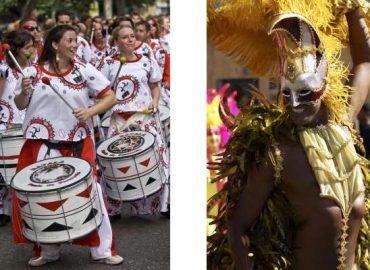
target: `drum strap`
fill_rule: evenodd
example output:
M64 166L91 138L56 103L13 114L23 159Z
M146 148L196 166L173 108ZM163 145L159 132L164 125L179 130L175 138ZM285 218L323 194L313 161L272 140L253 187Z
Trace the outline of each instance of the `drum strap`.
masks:
M61 143L63 142L54 143L47 140L42 140L44 144L48 147L47 154L48 155L50 154L50 150L52 149L61 150L70 150L72 151L74 156L77 157L81 158L83 146L83 140L80 141L66 142Z

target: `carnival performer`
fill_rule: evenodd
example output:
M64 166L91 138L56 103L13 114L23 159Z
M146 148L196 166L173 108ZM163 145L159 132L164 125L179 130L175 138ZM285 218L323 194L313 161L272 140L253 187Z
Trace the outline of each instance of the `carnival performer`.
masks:
M124 132L134 130L142 130L151 132L156 138L158 145L160 158L166 177L166 182L168 182L169 172L168 153L164 144L162 131L153 115L146 110L155 111L158 107L160 92L159 83L162 79L157 63L150 58L144 55L135 54L135 43L136 41L133 29L130 27L124 26L113 32L113 38L119 50L119 57L105 59L98 68L113 84L112 87L115 92L118 104L113 107L110 125L108 133L108 137ZM163 187L162 191L142 200L136 201L131 204L133 213L142 214L153 214L160 211L164 213L168 212L167 206L168 194L168 183ZM108 211L111 216L120 217L122 202L108 198ZM124 63L120 61L123 56L125 60ZM159 210L158 203L160 199L161 205Z
M15 91L16 83L20 76L20 72L14 62L8 54L6 54L6 62L0 65L0 133L10 135L21 135L17 132L21 132L21 126L24 119L25 111L18 110L14 102ZM33 36L28 32L24 30L19 30L8 33L3 42L9 45L9 49L12 53L22 69L27 68L36 56L36 50ZM10 221L11 203L11 194L9 189L5 186L6 179L10 176L0 173L0 226L4 226Z
M23 126L23 130L26 140L19 157L17 171L40 160L61 156L75 156L86 160L91 164L96 180L94 145L90 135L92 131L91 116L104 112L115 104L116 100L106 78L91 65L82 63L74 59L77 48L77 35L73 27L68 25L60 25L51 29L46 37L44 49L38 63L24 70L25 77L18 81L16 89L20 89L15 98L15 103L19 109L27 109ZM103 220L101 226L95 231L83 239L74 241L73 243L90 246L91 257L93 262L116 265L122 263L123 259L116 252L114 244L114 236L105 207L102 204ZM28 262L30 266L40 266L60 259L60 245L55 244L47 245L38 245L34 243L34 255ZM20 214L19 204L15 193L13 193L13 208L12 215L14 239L16 243L31 243L22 234L23 223ZM89 93L102 100L92 107L88 107L89 103ZM97 184L99 200L104 202L99 182ZM53 91L59 92L70 105L74 111ZM43 83L45 78L49 80L49 85Z
M364 149L350 120L362 106L370 85L370 44L368 40L368 30L363 16L369 18L369 4L365 1L244 1L208 2L209 39L216 47L256 73L268 76L280 76L280 91L277 104L271 104L256 90L250 106L242 110L236 119L221 106L221 117L233 132L220 163L209 164L219 171L218 178L227 177L227 185L209 201L209 209L221 202L218 214L215 218L216 230L209 238L208 253L208 269L336 269L340 270L369 269L370 261L368 249L370 241L369 161L356 152ZM339 58L341 49L349 42L353 65L350 78L348 70ZM349 78L351 84L345 85L342 80ZM347 103L352 94L351 106Z
M32 36L34 37L36 49L37 49L37 57L33 60L37 62L37 58L41 55L43 47L43 35L41 29L35 20L25 20L20 22L20 28L25 30L31 33Z
M79 35L77 37L78 46L76 54L76 59L85 63L89 63L93 55L92 54L89 43L84 38ZM64 25L62 24L72 25L72 15L66 10L57 10L55 14L55 17L56 25Z
M93 22L93 28L89 29L87 35L92 37L90 46L93 56L90 58L93 58L95 62L100 60L102 57L107 56L111 50L106 38L108 38L103 35L103 29L104 31L103 24L100 22Z
M136 51L138 54L145 53L145 44L148 44L152 50L153 55L159 66L162 74L161 100L169 107L170 101L170 92L169 94L170 86L170 55L166 51L161 45L158 39L154 39L150 38L149 32L150 30L150 26L148 22L144 21L141 21L135 24L135 35L137 40L142 42L142 45L138 48L144 48L139 50L137 49Z

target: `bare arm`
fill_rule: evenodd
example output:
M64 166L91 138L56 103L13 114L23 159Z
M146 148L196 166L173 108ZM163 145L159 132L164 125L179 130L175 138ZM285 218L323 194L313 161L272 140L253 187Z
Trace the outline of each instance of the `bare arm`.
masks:
M160 90L159 83L149 83L150 89L151 89L151 93L153 101L152 102L153 108L157 108L158 106L160 95Z
M88 108L78 108L74 109L74 113L77 118L81 121L85 121L91 117L92 116L103 113L109 109L117 103L117 101L114 93L111 89L103 94L98 102L94 105Z
M364 19L358 9L346 13L346 17L349 30L350 50L353 62L353 66L349 80L350 85L355 89L350 102L352 109L350 112L350 118L352 122L355 122L357 115L365 102L370 86L370 43L367 26Z
M231 246L232 254L237 270L242 270L251 269L252 265L252 261L246 255L248 251L247 247L244 247L241 236L247 232L257 219L262 210L263 207L270 194L273 189L273 169L270 162L266 161L258 166L255 164L250 168L248 181L243 190L239 201L233 210L232 215L228 222L228 238Z

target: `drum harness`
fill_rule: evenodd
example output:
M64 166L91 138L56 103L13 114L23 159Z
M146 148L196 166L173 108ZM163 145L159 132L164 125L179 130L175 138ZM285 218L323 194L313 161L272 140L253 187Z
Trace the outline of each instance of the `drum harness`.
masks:
M46 154L49 155L50 155L50 151L51 149L60 150L67 149L72 150L73 154L73 156L81 158L82 153L83 145L84 140L68 142L53 142L46 140L41 140L47 147L48 149Z

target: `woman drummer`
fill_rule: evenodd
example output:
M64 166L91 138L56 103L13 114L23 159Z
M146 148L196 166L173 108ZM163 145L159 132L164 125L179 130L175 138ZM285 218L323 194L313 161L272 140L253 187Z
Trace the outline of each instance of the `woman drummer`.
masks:
M115 92L118 103L111 109L112 113L108 137L124 132L132 130L142 130L150 132L155 135L159 148L160 158L166 177L166 183L169 176L168 167L168 153L164 144L162 131L157 120L160 118L151 113L147 113L148 109L153 112L157 110L160 96L160 88L159 83L162 77L157 63L149 57L135 53L135 46L136 40L134 32L132 28L128 26L123 26L113 31L113 40L120 51L115 57L104 59L98 67L107 78L113 83L112 86ZM132 208L136 214L152 214L159 211L163 212L167 212L168 185L165 185L162 194L151 195L151 199L144 198L131 204ZM120 217L120 211L122 202L108 198L108 212L111 216ZM159 209L158 200L161 200L161 209Z
M37 64L25 70L25 77L18 81L18 86L21 90L15 98L15 102L19 109L27 109L23 126L23 130L26 140L20 154L17 171L37 161L59 156L74 156L87 160L95 171L94 143L91 136L92 132L91 117L108 109L116 103L114 93L110 90L109 81L90 64L84 64L74 59L77 47L77 35L74 28L68 25L59 25L50 30L45 40L45 46ZM103 221L100 228L81 240L73 243L90 246L91 257L94 262L109 264L120 264L123 260L115 251L112 229L104 206L103 208ZM40 266L58 260L60 256L60 245L38 245L34 245L34 255L29 261L29 266ZM16 196L13 193L13 230L15 243L30 243L22 234L22 222ZM89 94L99 98L100 102L89 108ZM101 201L103 201L100 185L97 184L98 191ZM64 97L64 101L57 95L54 90Z
M18 110L14 102L15 90L17 80L20 76L20 72L16 65L9 55L10 54L6 53L6 62L0 64L0 133L10 135L21 135L21 125L23 122L25 111L23 110ZM33 36L28 31L22 30L17 31L13 31L7 34L4 40L4 43L9 45L9 49L12 53L22 69L27 68L36 56L36 50ZM6 225L10 220L11 198L9 190L4 186L4 182L10 182L10 175L6 175L4 168L4 172L0 172L0 226ZM1 143L1 148L4 146Z

